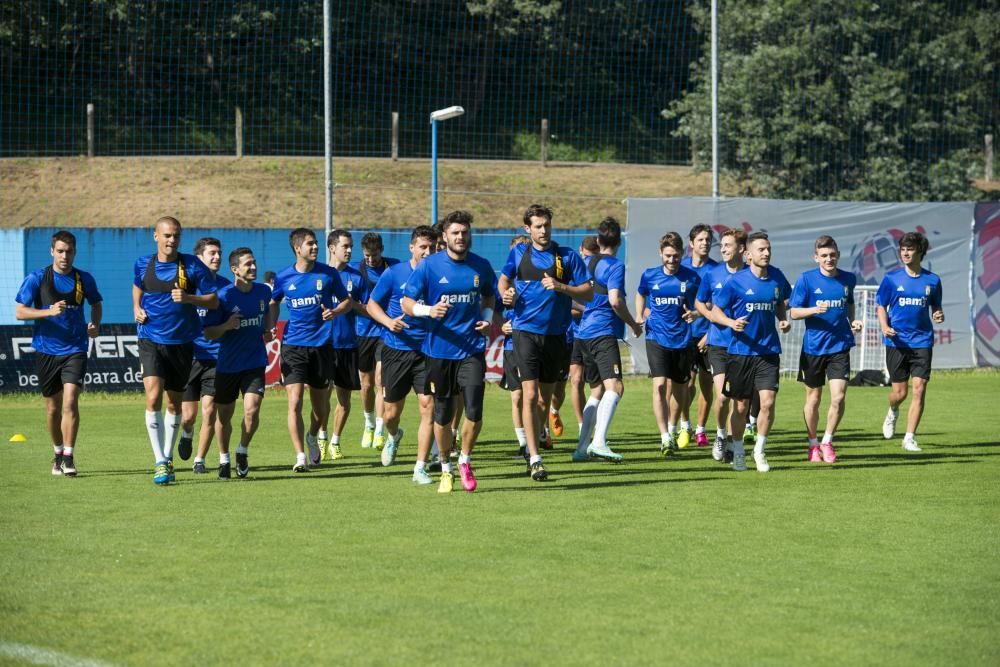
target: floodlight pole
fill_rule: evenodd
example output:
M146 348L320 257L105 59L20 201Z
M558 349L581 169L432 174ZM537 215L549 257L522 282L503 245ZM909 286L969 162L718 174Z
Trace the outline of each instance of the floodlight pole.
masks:
M719 139L718 114L718 0L712 0L711 5L711 112L712 134L711 138L712 144L712 198L719 198L720 194L719 173Z
M325 204L324 227L325 231L323 245L327 247L326 260L330 262L329 249L324 240L333 229L333 171L332 148L333 135L332 118L331 47L331 0L323 0L323 61L324 83L324 138L325 150L324 154L325 174Z
M464 114L464 109L460 106L454 106L435 111L430 114L431 136L431 226L437 224L438 218L438 196L437 151L438 123Z

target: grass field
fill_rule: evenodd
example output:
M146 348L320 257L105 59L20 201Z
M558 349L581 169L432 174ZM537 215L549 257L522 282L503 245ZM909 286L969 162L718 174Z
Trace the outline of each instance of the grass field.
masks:
M546 457L552 481L530 483L514 453L507 394L490 386L484 430L477 456L480 491L443 496L410 483L413 441L403 445L399 465L383 469L375 452L358 447L360 413L353 414L345 436L347 458L305 476L291 474L292 453L284 427L285 396L276 390L265 400L263 426L251 451L251 479L221 482L179 466L176 486L154 488L139 395L85 395L77 479L52 478L40 398L0 397L0 664L23 645L116 664L760 664L997 665L1000 661L1000 415L995 405L1000 373L936 373L919 437L924 452L910 455L880 436L886 389L850 389L837 465L807 464L802 444L801 387L787 380L779 397L776 429L769 444L772 473L734 473L703 450L688 449L670 461L659 457L646 379L630 379L612 431L612 444L627 457L624 464L570 464L568 436ZM26 433L27 444L6 443L13 432ZM410 413L403 422L415 434Z

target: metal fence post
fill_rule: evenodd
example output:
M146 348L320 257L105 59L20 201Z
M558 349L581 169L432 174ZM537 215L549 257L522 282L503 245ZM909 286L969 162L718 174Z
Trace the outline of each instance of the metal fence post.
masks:
M95 156L95 137L94 114L94 103L88 103L86 107L86 126L87 156L91 158Z
M398 161L398 145L399 123L399 112L393 111L391 115L391 157L392 161Z
M548 119L544 117L541 121L540 138L540 150L541 160L543 167L547 166L548 156L548 138L549 134L548 125Z
M994 177L994 134L985 134L985 179L988 181L992 181Z
M235 134L236 156L238 158L242 158L244 150L243 147L243 118L241 108L237 105L235 108Z

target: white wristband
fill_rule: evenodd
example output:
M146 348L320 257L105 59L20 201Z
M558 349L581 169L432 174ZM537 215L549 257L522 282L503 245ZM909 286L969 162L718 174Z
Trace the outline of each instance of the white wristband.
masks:
M484 308L481 312L481 317L482 321L492 322L494 314L493 308Z
M431 313L431 306L424 304L415 304L413 307L413 315L416 317L429 317Z

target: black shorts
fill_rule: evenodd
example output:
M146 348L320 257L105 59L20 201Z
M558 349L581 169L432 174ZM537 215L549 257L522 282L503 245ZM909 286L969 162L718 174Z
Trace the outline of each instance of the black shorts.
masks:
M933 348L899 348L886 346L886 363L889 374L889 380L893 383L906 382L911 376L930 380Z
M183 400L196 402L203 396L216 396L216 362L211 360L200 360L195 358L192 363L187 385L184 393Z
M553 383L563 377L564 372L568 372L568 358L570 350L566 342L565 334L553 335L546 335L514 330L513 336L519 380L523 381L536 380L542 383Z
M674 382L686 384L690 380L692 369L692 351L690 347L676 349L666 348L647 338L645 343L650 377L654 378L661 377L667 378Z
M87 355L83 351L66 355L50 355L42 353L36 353L36 368L43 397L52 397L63 391L63 384L74 384L83 388L87 365Z
M585 378L589 384L593 385L609 379L622 379L622 368L620 352L617 339L612 336L603 336L592 339L581 339L577 341L581 344L581 349L584 365Z
M330 371L328 377L334 386L342 389L357 390L361 388L358 366L359 353L357 348L332 349Z
M158 377L164 380L164 386L167 391L178 392L184 392L188 382L193 362L194 343L172 344L160 344L147 339L139 338L139 355L142 373L144 377Z
M474 386L485 385L485 357L483 352L458 360L441 359L430 357L426 357L426 384L424 394L431 395L438 399L446 399L462 393L462 388Z
M798 380L810 388L818 388L824 386L826 379L848 381L850 376L850 355L849 351L825 355L811 355L804 352L800 353Z
M424 357L419 351L399 350L385 345L381 350L382 372L382 391L383 399L387 402L393 403L403 400L411 390L418 394L425 394L426 384L426 365Z
M735 399L750 399L757 391L764 390L778 391L779 383L780 355L768 355L764 356L731 354L728 362L723 393L727 397Z
M377 362L381 361L381 356L383 349L382 338L377 336L373 337L366 336L357 338L358 360L358 370L363 373L371 373L375 371Z
M726 346L717 346L711 345L707 347L705 355L707 366L713 376L726 374L729 356Z
M503 377L501 378L500 387L508 391L516 391L521 390L521 381L518 375L516 357L514 350L507 350L505 349L503 353Z
M261 367L230 373L217 373L215 379L215 403L223 405L233 403L241 394L245 395L251 393L263 396L265 391L265 368Z
M307 384L313 388L324 389L329 386L329 377L333 363L332 358L332 349L327 346L313 347L309 346L283 345L281 347L281 358L280 365L283 385L298 384Z
M706 372L710 373L711 371L707 356L707 347L705 353L701 352L698 345L699 336L693 339L689 349L691 353L691 362L694 373Z

